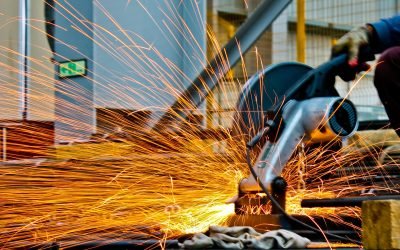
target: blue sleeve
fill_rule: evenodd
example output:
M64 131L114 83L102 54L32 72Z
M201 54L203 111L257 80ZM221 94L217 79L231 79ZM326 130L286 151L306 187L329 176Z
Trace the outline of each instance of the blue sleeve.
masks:
M398 16L390 17L392 18L382 19L381 21L369 24L373 26L377 36L376 46L377 46L376 50L378 50L375 52L379 53L390 47L396 46L400 46L400 15L396 15Z

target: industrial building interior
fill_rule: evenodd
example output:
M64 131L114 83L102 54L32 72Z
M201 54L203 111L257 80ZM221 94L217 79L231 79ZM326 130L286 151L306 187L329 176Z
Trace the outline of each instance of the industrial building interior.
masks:
M388 117L374 85L374 72L379 54L370 63L372 69L358 74L354 80L344 81L339 77L347 64L345 55L331 57L331 49L342 36L357 27L400 14L400 0L80 0L0 0L0 153L0 249L342 249L400 249L400 140Z

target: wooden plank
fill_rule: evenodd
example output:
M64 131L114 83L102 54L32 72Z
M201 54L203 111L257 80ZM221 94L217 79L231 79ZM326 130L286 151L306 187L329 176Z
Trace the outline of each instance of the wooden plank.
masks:
M362 237L362 241L365 249L400 249L400 200L383 200L381 201L369 201L363 202L362 209L362 226L363 230Z

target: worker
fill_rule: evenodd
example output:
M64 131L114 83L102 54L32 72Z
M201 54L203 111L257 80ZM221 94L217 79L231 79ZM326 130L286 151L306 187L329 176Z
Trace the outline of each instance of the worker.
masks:
M366 48L374 54L382 53L375 69L374 83L389 118L391 125L396 131L397 134L400 138L400 15L399 15L373 23L367 24L364 26L356 28L352 30L339 39L332 49L332 56L342 53L347 53L349 68L357 68L361 70L366 70L368 65L358 59L363 56L359 52ZM345 80L354 80L355 73L349 79L348 75L341 77Z

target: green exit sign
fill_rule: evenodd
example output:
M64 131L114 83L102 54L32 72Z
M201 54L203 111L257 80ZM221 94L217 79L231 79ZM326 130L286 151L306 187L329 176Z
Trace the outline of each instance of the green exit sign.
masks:
M85 59L80 59L82 60L73 60L59 63L59 75L61 78L70 77L82 76L86 75L87 68Z

